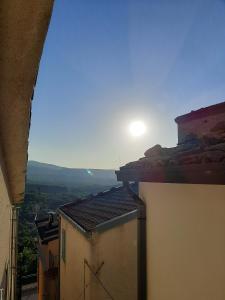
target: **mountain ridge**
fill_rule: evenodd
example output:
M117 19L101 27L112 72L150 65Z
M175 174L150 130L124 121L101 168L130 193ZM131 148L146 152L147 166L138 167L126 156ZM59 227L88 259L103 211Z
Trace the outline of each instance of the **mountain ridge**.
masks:
M36 161L30 160L32 161L28 161L27 170L27 183L33 183L51 185L57 185L71 187L85 186L85 185L89 186L91 185L108 186L119 185L116 179L115 170L105 169L71 168L59 166L52 164L44 163Z
M51 163L41 162L33 160L28 160L28 165L31 165L36 166L40 165L44 166L43 165L51 167L67 169L78 170L83 170L87 169L92 170L98 170L111 171L115 172L115 170L114 169L110 169L94 168L77 168L62 166L56 165Z

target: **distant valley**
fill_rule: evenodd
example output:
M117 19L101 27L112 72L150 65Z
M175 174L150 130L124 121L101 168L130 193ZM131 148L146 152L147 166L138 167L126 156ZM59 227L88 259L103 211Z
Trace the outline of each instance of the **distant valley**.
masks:
M89 169L75 169L62 167L45 163L41 163L36 161L28 161L27 174L26 191L24 201L20 208L19 223L19 238L18 242L19 248L19 264L21 268L21 274L26 275L36 273L37 257L36 241L37 237L37 232L34 223L35 216L41 217L51 211L57 211L58 207L66 203L77 200L79 198L84 198L90 194L94 194L112 188L110 187L121 185L116 179L115 170Z
M86 193L94 192L103 190L108 187L119 185L116 178L114 170L96 169L67 168L45 163L41 163L36 161L29 161L27 169L27 187L28 191L32 190L37 188L43 192L51 193L52 192L69 192L73 194Z

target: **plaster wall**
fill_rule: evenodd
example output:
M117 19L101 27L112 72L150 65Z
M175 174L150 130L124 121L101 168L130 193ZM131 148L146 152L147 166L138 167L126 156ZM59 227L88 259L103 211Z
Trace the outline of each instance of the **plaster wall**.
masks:
M40 258L38 260L38 300L43 300L45 292L45 280L43 264Z
M147 218L147 264L148 300L211 300L213 299L220 300L225 300L225 284L224 284L225 272L225 186L221 185L173 184L140 182L139 185L139 196L146 202Z
M99 277L114 299L121 300L137 300L137 220L136 218L126 223L116 226L101 233L96 233L94 236L94 241L92 245L92 253L94 269L98 269L102 262L105 262L99 274ZM103 300L107 298L107 294L95 279L92 286L92 300L96 299Z
M31 101L36 81L39 64L45 38L50 20L53 4L53 0L34 0L30 1L24 0L1 0L0 18L1 22L0 31L0 38L1 42L0 53L0 97L1 101L0 112L0 126L1 146L4 157L5 167L7 171L7 175L13 203L20 203L23 199L25 184L25 175L27 164L27 158L28 138L30 123L30 117Z
M5 271L7 267L8 269L8 275L10 272L10 255L11 233L11 206L5 180L3 175L2 168L0 165L0 287L2 287L4 279L6 274ZM8 288L9 286L9 281L8 283Z
M65 246L65 262L62 258L60 252L60 299L65 300L84 299L84 258L91 264L91 248L90 241L71 224L68 220L63 217L61 217L60 235L63 228L65 231L65 235L66 239ZM90 280L90 276L89 272L85 272L85 284L89 286ZM88 300L90 299L90 290L87 286L85 294L85 299Z
M85 300L103 300L108 299L108 296L86 264L84 271L84 259L86 259L94 272L98 271L98 277L114 299L121 300L137 300L137 220L135 219L123 224L112 228L100 233L94 233L91 238L86 237L62 216L61 221L61 230L64 229L66 233L66 254L65 262L60 257L60 288L61 300L84 299L84 273L85 271Z
M53 300L57 299L58 293L58 277L57 273L53 275L53 273L50 277L47 273L48 272L50 267L49 264L49 253L50 251L52 255L57 256L59 255L59 241L60 240L56 239L52 241L51 241L46 244L42 245L41 242L39 246L39 251L41 251L41 257L39 257L38 262L38 300L43 300L47 298L49 300Z

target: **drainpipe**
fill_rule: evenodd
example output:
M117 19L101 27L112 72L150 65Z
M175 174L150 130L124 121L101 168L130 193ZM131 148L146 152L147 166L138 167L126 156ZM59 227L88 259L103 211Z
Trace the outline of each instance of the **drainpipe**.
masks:
M22 285L21 278L22 274L21 273L21 260L19 264L19 260L18 254L19 250L19 220L20 206L17 206L17 216L16 233L16 267L16 298L17 300L21 300L21 296L22 288L21 283Z
M130 194L131 194L138 206L138 214L137 218L138 222L137 235L137 257L138 279L138 300L146 300L147 298L147 269L146 265L147 261L146 253L147 255L146 246L146 206L144 201L143 201L132 191L128 182L123 182L123 184L127 189Z
M17 245L17 208L16 206L12 206L11 215L11 236L10 263L10 284L9 299L12 300L16 298L16 265Z

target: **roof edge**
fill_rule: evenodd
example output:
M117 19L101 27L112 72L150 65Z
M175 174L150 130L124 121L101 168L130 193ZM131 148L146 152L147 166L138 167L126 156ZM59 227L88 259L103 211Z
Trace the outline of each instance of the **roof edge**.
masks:
M55 240L59 239L59 234L57 234L48 238L46 238L42 240L41 239L41 244L46 245L50 242Z
M81 226L65 213L59 208L58 210L57 210L60 215L64 217L67 221L81 233L86 237L89 238L87 237L91 237L92 234L90 234L92 233L87 231Z
M179 116L175 118L175 122L178 124L200 118L203 118L211 115L223 113L225 112L225 102L221 102L213 105L201 108L197 110L192 111L189 113Z
M96 226L95 231L95 232L102 233L102 232L117 226L124 224L133 219L137 217L138 208L136 210L129 212L120 216L114 218L110 220Z
M58 210L59 214L65 218L67 220L81 233L87 237L89 237L93 234L91 233L94 232L102 233L102 232L117 226L120 225L124 224L129 221L137 217L138 211L138 209L136 209L132 211L116 217L103 223L98 225L94 228L92 232L87 231L80 225L65 213L59 208Z

